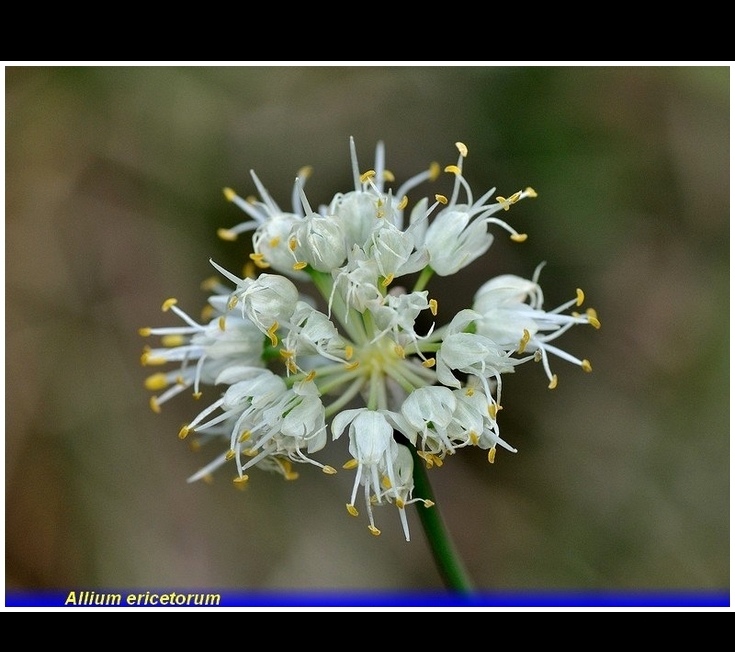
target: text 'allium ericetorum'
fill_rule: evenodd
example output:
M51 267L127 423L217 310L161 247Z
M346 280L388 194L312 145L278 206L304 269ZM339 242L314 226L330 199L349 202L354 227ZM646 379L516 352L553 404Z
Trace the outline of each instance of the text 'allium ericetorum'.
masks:
M227 241L251 232L253 247L242 278L211 260L218 275L205 286L211 294L201 319L194 319L171 298L163 302L163 310L176 314L178 325L141 329L141 335L160 337L158 346L145 347L141 360L145 366L170 365L169 370L150 375L146 381L155 413L173 397L189 389L199 399L203 386L215 386L217 398L180 430L179 437L192 439L198 447L210 441L220 448L216 457L188 480L208 479L219 467L230 465L236 485L243 486L253 468L281 473L288 481L297 477L294 464L309 464L333 475L337 470L319 461L318 455L328 444L346 447L344 468L354 472L354 484L345 506L354 517L364 508L370 532L378 536L373 510L387 503L397 508L407 541L409 534L405 508L412 503L431 509L431 501L414 495L414 461L439 468L447 456L466 446L480 447L493 463L497 446L516 452L499 434L502 375L527 362L539 362L552 389L558 382L551 365L553 356L591 372L591 364L551 344L575 324L601 325L593 309L579 310L585 297L579 288L569 302L546 310L537 267L530 280L506 273L486 281L477 290L471 306L440 319L440 306L426 288L433 275L451 276L488 252L497 232L519 243L527 238L499 216L523 199L537 196L530 187L503 198L490 189L477 198L462 173L468 149L458 142L459 160L443 170L454 177L451 195L409 200L409 194L442 174L437 163L393 189L393 175L385 168L382 142L376 149L374 168L361 173L353 140L350 144L354 188L314 208L303 189L309 170L301 170L294 181L291 212L281 209L254 172L250 172L259 197L244 200L228 187L223 194L246 214L246 220L218 234ZM309 282L318 292L301 293ZM322 295L324 305L316 305L312 297Z

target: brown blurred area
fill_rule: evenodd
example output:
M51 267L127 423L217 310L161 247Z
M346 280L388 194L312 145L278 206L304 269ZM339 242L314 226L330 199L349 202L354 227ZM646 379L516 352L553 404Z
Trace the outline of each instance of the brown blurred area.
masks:
M456 162L455 140L468 144L465 174L477 195L495 185L504 196L530 185L540 194L504 215L529 241L517 245L499 234L489 253L454 277L433 280L428 289L439 301L441 318L469 305L482 280L505 272L530 277L539 261L547 261L541 277L548 309L568 300L580 286L600 316L602 329L576 328L559 342L562 348L593 363L593 374L557 359L558 388L550 392L540 367L528 364L504 381L500 431L519 453L500 452L492 466L481 451L463 450L430 473L439 504L476 586L485 589L722 589L730 586L729 323L723 316L729 307L729 67L681 66L476 67L8 66L5 70L6 113L5 568L8 588L202 587L256 589L436 589L442 586L415 513L409 514L413 541L405 543L394 509L376 510L381 537L370 537L364 519L351 519L344 509L353 482L350 472L329 477L307 467L296 482L255 472L245 492L235 491L225 470L211 484L186 484L186 478L220 451L191 452L176 432L204 406L180 395L156 415L149 409L138 327L169 324L159 307L171 295L191 314L197 314L206 297L199 284L213 273L208 258L239 272L248 251L247 237L235 243L218 240L215 229L235 225L244 216L221 195L226 185L244 196L255 192L249 172L253 168L281 207L289 207L294 174L305 164L315 168L306 189L313 206L352 186L348 140L354 135L362 167L371 167L376 140L385 140L387 164L399 183L436 160L444 165ZM338 467L347 459L346 445L319 458Z

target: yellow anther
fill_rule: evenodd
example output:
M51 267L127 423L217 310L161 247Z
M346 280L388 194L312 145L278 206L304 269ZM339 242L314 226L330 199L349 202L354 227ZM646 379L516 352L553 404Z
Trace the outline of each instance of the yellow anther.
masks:
M355 369L359 366L359 361L356 361L345 365L346 370L351 371Z
M278 330L279 326L278 322L274 322L270 328L268 329L267 334L270 339L273 346L276 346L278 343L278 338L275 332Z
M458 142L454 143L462 157L467 157L468 153L468 149L464 143L458 141Z
M231 188L227 187L223 188L223 193L226 199L231 202L232 201L237 198L237 194Z
M432 461L435 466L439 467L443 466L443 459L439 457L436 455L432 454Z
M253 279L257 276L256 267L252 261L248 259L243 266L243 278L249 278Z
M405 195L404 196L401 200L396 206L397 210L401 210L405 209L408 204L408 197L409 196Z
M201 478L203 482L204 482L209 485L212 485L214 482L214 478L211 474L207 474Z
M177 304L177 299L174 298L170 298L163 302L161 310L165 312L167 311L173 306Z
M190 439L188 443L189 450L195 453L198 453L201 449L201 442L196 439Z
M302 166L297 173L298 178L307 179L312 175L313 170L312 166Z
M183 425L178 434L178 438L182 440L186 438L189 434L191 432L190 428L186 425Z
M392 172L388 170L384 170L383 173L383 179L388 182L393 182L395 181L395 177L393 173Z
M501 205L504 210L508 211L512 202L511 199L499 196L495 198Z
M555 389L557 386L558 382L558 378L556 374L553 374L550 382L548 386L549 389Z
M142 365L147 366L158 366L166 364L168 361L165 357L161 356L154 356L150 354L150 352L145 351L141 357L141 361Z
M479 441L479 437L477 433L471 430L469 433L469 438L472 445L477 445Z
M531 187L527 187L524 192L526 196L532 198L536 198L538 195L536 191Z
M237 240L238 235L233 230L224 228L218 228L217 231L217 236L221 239L227 241L233 241Z
M466 396L471 397L473 396L475 391L473 387L467 387L465 392Z
M202 395L203 395L201 391L196 392L192 393L192 397L196 400L197 400L201 399Z
M296 374L299 370L296 364L293 359L290 359L286 361L286 365L287 369L290 373Z
M426 368L430 368L434 367L436 363L436 359L432 357L427 359L422 362L422 366Z
M177 334L170 334L162 336L161 340L161 344L166 347L175 347L183 345L186 341L186 338L184 336Z
M305 269L307 267L308 263L304 261L300 261L293 264L293 270L298 271Z
M519 343L518 349L518 353L523 353L527 345L530 340L530 332L526 329L523 330L523 335Z
M157 391L166 388L169 384L167 375L163 373L157 373L149 376L145 381L145 388L150 391Z
M238 443L242 443L250 439L252 434L250 430L245 430L239 435L238 439Z
M436 299L430 299L428 303L429 303L429 308L433 316L436 316L438 311L438 303Z
M376 174L377 173L373 170L369 170L365 172L360 176L360 181L361 183L365 183L374 178Z
M444 172L448 173L452 173L456 175L461 175L461 171L459 167L455 165L449 165L444 168Z
M425 461L426 467L428 469L432 468L433 464L433 456L429 453L422 451L417 451L417 455Z
M441 166L436 162L431 162L429 169L429 180L434 181L438 178L441 172Z
M295 237L291 237L289 240L288 245L289 250L293 252L298 246L298 241Z
M346 508L348 512L351 516L356 517L360 514L353 504L346 504Z
M179 385L184 385L185 383L183 376L179 375L178 375L175 380L175 382Z
M138 329L138 334L143 337L147 337L151 335L151 328L149 327L143 327Z
M346 470L351 470L357 468L358 464L357 460L353 458L343 464L342 468Z
M251 259L255 266L261 269L266 269L270 267L270 264L265 261L264 253L252 253L248 255L250 259Z
M397 508L400 509L404 509L405 507L405 503L402 499L398 498L397 498L395 502Z
M428 499L427 498L424 502L424 507L427 508L433 507L435 504L434 502Z
M285 480L289 481L296 480L299 474L292 469L292 463L288 460L276 458L274 459L280 468L284 476Z
M236 451L232 449L229 449L225 455L225 460L229 461L233 459L236 455Z
M405 349L401 346L397 344L394 347L394 351L398 357L402 358L400 359L405 359L406 354L405 353Z
M295 352L291 350L285 349L280 349L279 351L279 355L285 360L287 360L291 358L295 355Z
M245 449L242 449L242 453L247 457L255 457L258 453L258 449L256 448L249 448Z
M528 236L527 234L523 233L515 233L510 236L510 239L514 241L515 242L523 242L527 240Z
M201 322L210 322L214 314L214 308L211 304L207 304L202 308L201 313Z
M218 326L220 330L220 331L224 332L226 327L226 319L224 316L220 316L218 320Z
M276 236L272 238L271 239L268 243L271 248L273 248L277 247L280 242L281 238L278 236Z
M375 536L380 536L381 532L378 528L373 525L369 525L368 528L371 533Z
M448 199L443 195L439 194L435 194L435 200L440 203L444 205L448 204Z
M390 274L385 277L381 283L382 287L387 287L392 282L394 278L394 274Z
M153 396L151 396L149 400L149 404L151 409L154 413L160 413L161 411L160 405L159 405L157 397Z
M497 413L499 408L498 408L497 404L492 403L494 404L488 404L488 413L492 420L496 419Z
M244 489L249 479L249 475L241 475L243 476L238 476L233 479L233 483L236 487L240 489Z
M211 276L201 282L200 286L201 290L213 292L219 285L219 281L215 276Z
M353 356L354 352L354 348L350 345L346 345L345 348L345 359L349 361Z
M238 300L237 296L233 295L228 299L227 306L227 310L229 311L233 310L236 306L238 302Z
M522 195L521 191L517 191L507 199L512 204L516 203L521 199L521 195Z
M313 381L316 376L317 375L316 370L311 370L304 378L304 382L309 382Z
M577 307L581 306L584 301L585 296L583 291L579 288L577 288L576 291L576 305Z
M326 466L322 467L322 472L326 474L331 475L337 474L337 470L333 467L328 465L324 465Z
M492 464L495 461L496 449L494 446L493 448L489 449L488 454L488 462Z
M586 312L587 317L589 322L595 329L600 329L601 325L596 312L593 308L588 308Z
M381 486L385 489L387 490L392 488L392 485L389 478L388 477L384 475L381 479Z
M590 361L586 359L585 359L581 361L581 366L584 371L588 373L592 371L592 367Z

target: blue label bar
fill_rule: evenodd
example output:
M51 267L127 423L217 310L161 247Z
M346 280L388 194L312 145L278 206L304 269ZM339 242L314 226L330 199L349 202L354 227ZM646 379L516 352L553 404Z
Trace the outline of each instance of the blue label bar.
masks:
M608 592L555 591L529 592L498 591L464 595L439 592L388 593L323 591L286 593L261 591L244 591L201 589L146 589L134 590L71 589L50 591L5 590L5 607L65 607L70 609L96 607L118 608L139 607L159 608L184 607L210 608L229 607L506 607L670 607L697 608L730 607L730 591L648 591Z

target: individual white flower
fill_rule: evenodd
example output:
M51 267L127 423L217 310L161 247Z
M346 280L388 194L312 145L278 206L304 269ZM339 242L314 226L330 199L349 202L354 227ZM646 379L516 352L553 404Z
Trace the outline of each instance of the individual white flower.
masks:
M354 139L350 137L350 147L354 189L346 193L337 193L329 204L325 211L337 219L347 237L348 250L353 245L364 247L377 225L385 222L403 230L403 213L408 201L407 193L425 181L434 180L439 176L439 165L434 163L430 167L411 178L399 187L395 193L384 191L385 181L394 179L392 173L385 169L385 158L384 143L378 142L375 155L375 169L360 173Z
M231 459L236 461L238 476L234 481L242 483L248 479L244 471L270 457L286 458L294 462L312 464L319 467L326 473L335 473L334 469L309 458L304 452L311 454L322 449L326 442L326 425L324 419L324 408L314 384L305 380L288 389L283 379L268 370L242 370L239 375L249 377L230 386L222 397L204 410L190 423L183 427L179 436L184 438L194 431L201 432L226 422L231 429L229 434L230 448L191 477L188 481L192 482L207 476L215 469ZM250 458L243 464L243 456Z
M446 386L457 388L462 386L453 371L471 375L481 384L488 402L488 409L493 419L500 406L500 398L502 383L501 374L513 372L515 366L522 361L510 357L513 352L507 350L488 337L465 330L476 322L480 315L473 310L465 309L457 313L450 324L436 358L436 371L438 380ZM490 378L496 382L496 394L494 397L490 384Z
M401 348L415 352L426 362L427 359L420 349L419 340L427 338L433 329L433 325L425 335L419 335L415 330L416 319L422 311L429 310L435 316L437 312L437 301L428 299L428 292L424 290L420 292L390 294L382 300L372 302L367 306L374 318L376 327L381 330L373 337L373 342L391 332L393 339Z
M469 383L465 388L453 390L456 400L452 423L448 426L447 431L452 440L464 445L470 444L484 450L488 450L488 461L494 462L497 444L509 451L514 453L518 451L500 437L498 422L488 409L487 399L483 392L477 391L473 383Z
M251 176L261 196L261 201L243 199L230 188L224 188L224 194L227 200L232 202L252 218L231 228L218 230L218 235L224 240L235 240L241 233L253 231L253 253L249 256L258 268L265 269L271 267L280 273L303 280L308 277L302 272L293 269L294 259L290 244L290 237L294 228L303 220L304 216L300 194L304 182L311 172L311 168L305 167L299 171L292 195L293 212L284 212L272 198L255 173L251 169Z
M527 280L515 275L502 275L485 282L476 293L472 308L480 315L475 321L477 332L510 349L516 349L519 354L526 352L536 355L536 359L541 361L549 381L549 388L555 388L558 381L556 375L551 372L548 356L552 354L579 366L586 371L591 371L591 363L585 359L580 359L549 343L577 324L590 324L597 328L601 326L594 309L589 309L583 314L563 314L568 308L581 306L585 294L578 288L574 298L550 311L543 310L543 292L537 280L543 264L536 269L532 280Z
M493 223L499 225L510 233L513 240L523 242L527 235L519 233L505 222L491 216L501 209L507 210L510 205L525 197L535 197L536 193L530 188L514 194L509 198L497 197L495 202L488 201L496 191L493 187L475 202L469 186L462 174L463 161L467 154L467 147L462 143L456 143L460 153L458 163L444 170L455 174L455 182L451 199L438 197L445 206L433 219L425 232L424 245L429 253L431 268L441 276L451 275L470 264L489 249L493 241L493 236L487 232L487 225ZM459 202L461 190L465 190L466 202Z
M296 261L294 265L295 270L303 269L308 265L317 271L330 272L341 265L345 260L347 253L347 245L345 235L341 223L331 215L321 215L313 211L302 189L298 187L306 216L293 229L292 234L289 239L289 247L293 252ZM299 178L295 182L299 185Z
M417 430L423 453L443 459L446 454L453 454L457 446L453 440L449 429L453 421L456 408L456 399L453 393L449 388L442 386L419 387L407 397L401 408L401 413L409 424Z
M277 343L276 333L280 322L285 322L292 316L299 298L299 292L293 282L283 276L265 273L254 279L250 278L240 279L210 259L211 264L227 278L237 285L236 289L232 293L229 305L230 309L239 304L241 308L242 317L251 320L262 332L270 337L275 347Z
M349 469L356 468L356 473L350 501L346 506L349 513L353 516L359 516L355 504L359 486L363 487L365 505L368 515L370 532L375 535L380 535L380 530L374 525L373 504L381 505L385 499L395 498L400 512L406 540L411 540L403 511L413 490L413 480L407 477L408 462L401 449L406 447L397 443L394 438L394 430L401 421L400 416L388 412L359 408L344 411L335 416L332 423L333 440L338 439L349 425L349 451L353 459L344 466Z
M354 349L350 346L340 334L333 322L327 316L304 301L298 301L289 322L282 326L289 332L283 340L283 347L281 354L285 361L289 372L296 373L299 369L295 359L300 356L320 356L325 361L330 360L336 362L348 362Z
M140 329L140 334L146 337L160 336L163 347L146 347L140 361L146 366L158 366L170 363L180 363L178 368L170 371L154 373L146 379L146 386L150 391L165 390L161 395L151 397L150 404L154 412L159 412L161 405L183 391L192 387L196 397L201 395L200 388L201 384L213 384L220 373L231 365L234 358L244 365L263 366L261 359L263 336L254 324L235 315L217 313L207 324L199 324L178 307L176 299L169 299L163 303L163 310L173 312L185 322L186 326L178 326Z
M283 214L274 217L258 226L253 235L253 253L250 257L257 268L264 269L270 269L298 280L308 280L307 274L301 270L292 247L292 234L302 222L303 218L290 214Z

